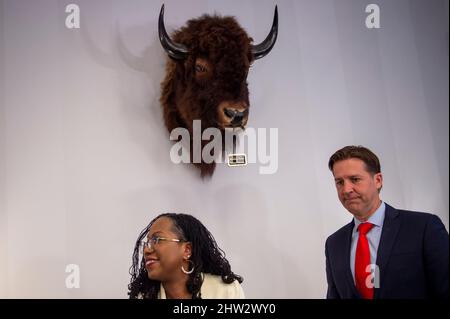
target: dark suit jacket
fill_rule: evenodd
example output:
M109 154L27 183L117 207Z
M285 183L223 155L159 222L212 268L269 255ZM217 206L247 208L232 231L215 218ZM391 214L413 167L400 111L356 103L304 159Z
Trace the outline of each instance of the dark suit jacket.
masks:
M449 298L449 235L439 217L426 213L398 210L386 204L385 217L378 249L376 263L379 268L379 288L374 289L374 299L386 299L393 298L397 299L412 298L418 299L433 298ZM351 237L354 224L353 219L352 222L343 227L328 238L325 245L327 278L328 284L327 298L332 299L347 298L361 298L355 286L350 267L350 255Z

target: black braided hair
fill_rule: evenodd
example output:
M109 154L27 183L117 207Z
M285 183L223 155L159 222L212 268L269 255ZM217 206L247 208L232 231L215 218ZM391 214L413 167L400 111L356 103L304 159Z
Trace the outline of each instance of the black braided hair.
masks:
M147 234L152 225L158 218L163 217L169 218L173 221L174 227L173 231L183 240L191 243L192 247L192 254L190 259L194 264L194 271L189 276L186 286L193 299L201 299L201 295L200 291L203 280L200 273L206 273L221 276L224 283L230 284L236 280L242 284L243 278L231 271L231 266L226 258L223 250L219 248L213 236L199 220L192 216L187 214L166 213L158 216L151 221L149 225L142 230L136 242L132 258L132 265L130 269L131 280L128 286L128 294L130 299L140 298L149 299L156 299L160 288L160 281L152 280L148 278L145 262L143 257L139 261L140 251L140 244Z

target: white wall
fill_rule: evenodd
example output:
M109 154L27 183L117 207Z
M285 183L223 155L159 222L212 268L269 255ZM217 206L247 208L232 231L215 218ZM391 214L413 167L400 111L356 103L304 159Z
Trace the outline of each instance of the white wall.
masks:
M2 0L0 7L0 297L77 298L126 297L132 248L139 231L157 214L169 211L191 213L200 219L212 232L230 260L233 270L244 277L244 288L249 298L324 298L326 290L324 244L326 237L352 219L337 200L332 177L326 166L329 156L340 147L351 144L362 144L372 149L381 159L385 182L381 197L396 207L431 212L440 216L448 230L449 210L449 113L448 74L449 42L447 1L366 1L343 0L299 1L277 0L280 20L278 42L269 56L255 62L248 78L252 105L249 126L279 129L279 168L275 175L260 175L256 164L233 169L221 164L211 180L202 181L191 166L172 164L169 159L170 142L163 123L159 103L159 84L163 76L165 55L157 39L157 18L162 1L134 0L60 1ZM256 42L263 40L271 25L275 1L199 1L166 1L166 24L170 30L205 12L235 15ZM81 30L65 29L65 5L76 2L81 8ZM365 6L373 2L381 7L381 30L365 28ZM67 290L65 266L70 263L79 264L81 271L81 288Z

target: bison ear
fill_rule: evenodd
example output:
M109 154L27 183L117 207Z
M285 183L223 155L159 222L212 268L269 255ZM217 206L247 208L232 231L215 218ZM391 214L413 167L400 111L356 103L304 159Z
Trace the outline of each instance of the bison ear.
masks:
M255 60L263 57L269 53L272 49L275 44L277 39L278 29L278 16L277 5L275 8L273 22L270 32L264 41L257 45L252 45L252 50L254 57Z
M162 4L159 17L158 30L160 42L162 46L167 53L170 57L177 60L181 60L186 59L190 51L182 44L177 43L171 40L166 30L164 23L164 4Z

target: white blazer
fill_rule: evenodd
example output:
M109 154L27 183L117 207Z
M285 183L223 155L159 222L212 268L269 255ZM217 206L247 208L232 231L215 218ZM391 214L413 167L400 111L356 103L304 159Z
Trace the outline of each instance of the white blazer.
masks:
M241 286L237 280L229 284L223 282L222 277L220 276L204 273L203 276L203 283L200 290L202 299L244 299L245 297L244 292ZM158 294L158 299L167 299L165 291L162 284L160 286L160 290Z

